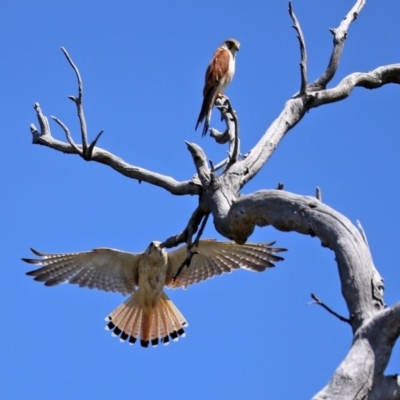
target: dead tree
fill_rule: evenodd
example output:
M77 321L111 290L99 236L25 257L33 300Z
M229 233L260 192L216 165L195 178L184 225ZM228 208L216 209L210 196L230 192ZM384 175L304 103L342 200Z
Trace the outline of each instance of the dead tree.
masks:
M189 245L199 238L210 214L217 231L223 236L240 244L245 243L256 226L272 226L281 231L293 231L319 238L322 245L335 253L341 284L342 293L348 308L348 318L338 316L316 297L312 295L316 302L350 325L353 335L353 341L349 352L334 373L329 383L313 399L400 399L400 379L398 375L385 377L384 373L400 331L400 302L390 307L385 306L383 280L374 265L364 231L355 227L347 218L323 203L319 189L315 198L285 192L282 188L263 190L247 195L240 195L240 191L263 167L282 139L305 115L311 109L345 99L355 87L374 89L390 83L400 84L400 64L386 65L365 73L353 73L343 78L336 87L327 88L337 70L349 28L364 7L366 0L356 0L354 5L337 28L330 30L333 36L333 49L326 69L315 82L307 83L307 56L305 42L299 23L289 2L289 10L300 45L301 54L299 91L285 103L282 111L254 147L245 156L240 156L238 119L228 100L218 100L216 105L228 128L223 134L211 129L211 136L219 143L229 143L228 158L218 165L209 167L206 155L199 145L186 142L187 147L192 156L197 173L194 177L184 181L178 181L170 177L129 164L120 158L96 146L102 132L89 144L83 108L83 88L80 73L65 49L61 49L76 74L78 82L78 97L69 97L76 105L81 131L81 144L76 144L67 126L56 117L52 117L65 133L68 142L60 141L52 137L49 124L38 103L34 104L40 128L31 125L33 143L43 145L64 153L80 155L84 160L98 162L109 166L127 177L161 187L174 195L195 195L199 197L199 204L190 217L186 227L179 233L167 238L162 245L172 247L185 242Z

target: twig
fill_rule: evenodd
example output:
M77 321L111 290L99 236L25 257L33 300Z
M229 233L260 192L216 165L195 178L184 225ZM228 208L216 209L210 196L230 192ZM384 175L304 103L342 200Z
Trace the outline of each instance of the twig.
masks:
M40 128L40 133L37 129L34 124L30 124L30 129L33 136L33 143L38 143L38 140L40 137L51 136L49 123L47 117L43 115L42 111L40 107L39 103L35 102L33 106L37 114L37 116Z
M85 120L83 110L83 85L79 70L74 63L68 53L64 47L61 47L61 49L66 58L73 69L76 75L78 83L78 99L74 96L69 96L67 97L76 103L78 115L80 123L82 139L82 144L83 152L85 153L87 149L88 145L86 121Z
M338 28L334 29L330 28L330 32L333 34L334 38L333 42L334 46L328 65L325 71L317 80L310 84L308 88L318 89L325 88L327 84L331 81L335 74L339 65L339 64L344 47L344 43L347 37L347 32L351 23L355 21L365 4L367 0L357 0L351 10L347 14L341 22Z
M89 146L87 150L87 156L89 160L92 158L93 150L97 142L101 136L103 134L104 130L101 130L93 141Z
M307 55L304 36L297 18L293 10L291 1L289 1L289 14L294 23L293 27L296 31L300 46L301 58L300 66L301 70L301 82L300 95L304 95L306 93L307 83Z
M329 307L322 302L315 294L311 293L311 295L312 299L316 302L308 304L317 304L321 306L330 313L336 317L343 322L345 322L351 325L351 320L340 315L334 311Z
M91 160L108 166L125 176L131 179L146 182L165 189L170 193L176 195L201 195L202 189L200 180L195 180L191 179L184 181L178 181L169 176L160 174L128 163L119 157L96 146L96 151L92 156ZM81 151L79 152L68 142L58 140L52 137L48 120L41 110L39 103L34 103L34 107L40 127L40 132L34 124L30 124L30 131L32 135L32 143L48 147L54 150L67 154L78 154L82 151L80 145L75 146ZM180 243L186 242L185 237ZM207 168L203 175L207 174L208 168ZM94 142L98 139L99 135Z
M322 192L320 188L320 187L317 186L316 189L316 198L320 201L322 202Z
M70 145L74 148L77 153L83 157L83 151L77 146L73 140L68 128L63 122L56 117L55 116L51 116L52 119L58 124L59 124L64 131L66 135L66 137Z
M74 63L68 53L64 47L61 47L61 49L66 58L73 69L76 75L78 83L78 97L72 96L67 97L76 104L78 116L80 124L81 133L82 141L82 152L78 154L80 154L86 161L90 161L92 158L93 150L98 140L104 131L103 130L98 134L93 142L88 146L88 136L86 122L83 109L83 85L79 70ZM72 142L69 140L70 144Z

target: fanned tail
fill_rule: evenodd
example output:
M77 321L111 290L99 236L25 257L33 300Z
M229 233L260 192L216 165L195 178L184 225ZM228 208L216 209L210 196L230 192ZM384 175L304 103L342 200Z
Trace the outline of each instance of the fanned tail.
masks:
M139 302L139 292L135 292L132 296L106 317L107 324L105 329L112 330L113 336L120 336L120 341L127 341L133 345L139 338L142 347L146 347L150 344L156 347L159 343L168 344L170 339L175 340L186 335L183 328L189 325L183 316L164 292L155 306L143 308Z

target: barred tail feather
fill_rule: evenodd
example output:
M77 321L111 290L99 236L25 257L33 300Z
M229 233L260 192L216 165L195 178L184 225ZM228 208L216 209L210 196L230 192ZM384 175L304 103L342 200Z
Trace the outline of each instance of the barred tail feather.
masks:
M177 336L176 335L184 337L185 336L185 332L182 327L184 326L188 327L188 323L180 312L170 299L166 296L165 300L164 298L165 305L164 309L168 316L170 321L173 321L174 326L179 328L178 330L174 332L174 335L170 334L170 335L173 340L177 340Z
M143 308L139 302L138 291L128 299L110 314L106 318L107 324L105 329L112 330L113 336L120 336L121 341L128 341L133 345L139 338L142 347L148 347L149 345L156 346L160 343L167 345L169 343L169 339L176 340L181 336L185 336L184 326L188 326L187 321L165 293L162 293L160 299L154 307Z

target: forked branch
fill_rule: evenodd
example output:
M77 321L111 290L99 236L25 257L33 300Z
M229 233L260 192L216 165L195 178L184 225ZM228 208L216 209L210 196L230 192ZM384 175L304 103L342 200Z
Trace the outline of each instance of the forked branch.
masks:
M82 145L76 144L73 139L68 127L62 121L56 117L52 116L53 120L63 129L67 139L67 143L56 139L52 137L49 123L47 118L42 111L38 102L33 105L38 119L40 130L38 130L34 124L30 125L33 143L43 145L66 154L77 154L86 160L98 162L109 166L125 176L140 182L146 182L163 188L172 194L179 195L191 195L200 194L202 189L198 182L192 179L180 182L168 176L157 173L129 164L120 158L96 146L98 140L104 131L100 131L92 143L88 144L86 123L83 110L83 86L81 77L78 69L70 57L66 50L62 48L64 54L75 73L77 77L78 87L78 97L70 96L68 97L76 104L81 131Z
M344 49L344 44L350 24L355 20L365 4L366 0L357 0L337 29L331 29L334 36L334 48L327 69L315 82L308 84L304 90L305 75L306 69L302 67L302 82L300 93L296 93L291 99L287 101L281 113L270 126L259 141L249 153L246 159L233 165L231 173L241 177L240 188L253 178L268 160L284 137L305 115L309 109L341 100L349 96L354 87L358 86L370 89L375 89L390 83L400 84L400 64L395 64L378 67L374 71L363 73L354 73L347 76L334 89L324 89L335 75ZM295 24L294 27L298 35L300 46L304 51L302 58L306 66L305 44L301 34L300 25L289 3L289 12Z
M309 89L324 89L328 83L332 80L335 75L338 68L344 47L345 40L347 39L348 33L347 33L351 23L355 21L366 3L366 0L357 0L354 5L341 22L338 28L334 28L329 29L334 38L333 41L334 47L327 67L324 73L315 81L309 85Z

